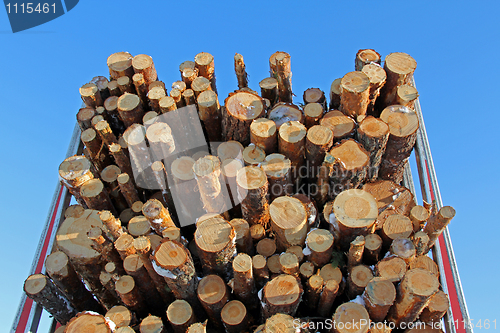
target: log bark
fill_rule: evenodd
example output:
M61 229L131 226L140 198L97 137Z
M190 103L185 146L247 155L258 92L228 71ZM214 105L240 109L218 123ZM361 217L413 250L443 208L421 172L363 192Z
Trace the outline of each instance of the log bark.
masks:
M250 143L250 125L253 120L264 116L265 110L265 104L263 99L259 95L244 91L237 91L234 93L230 93L228 97L225 100L225 108L222 123L223 135L226 140L237 140L245 146Z
M261 224L266 228L269 222L269 204L267 200L268 190L268 181L265 173L261 168L250 166L242 168L238 172L236 178L238 197L242 198L241 203L243 217L250 225L257 224Z
M197 97L197 101L199 112L200 120L201 120L207 134L208 140L210 142L216 142L221 141L222 137L222 119L221 110L217 95L214 91L208 90L200 93Z
M221 317L221 313L222 309L229 299L229 291L227 285L221 277L217 275L208 275L201 279L197 291L198 298L205 311L207 314L210 321L217 329L222 330L223 328Z
M289 121L297 121L304 124L304 115L301 109L297 106L293 104L280 102L274 105L272 109L267 112L267 118L274 121L276 125L278 131L281 125Z
M252 239L250 233L250 227L247 221L243 219L236 218L229 221L230 225L232 226L235 231L236 235L236 246L238 253L245 253L250 255L254 255L254 249Z
M121 120L119 115L118 108L118 100L121 95L121 94L115 96L111 96L105 100L104 105L105 109L107 113L107 120L113 132L118 134L124 132L125 126ZM116 82L115 80L111 83Z
M191 306L187 301L183 300L174 300L168 307L166 312L167 318L171 325L175 333L185 333L189 326L190 326L196 322L196 317Z
M259 82L259 85L261 90L261 94L262 98L268 99L270 101L270 105L272 106L277 103L278 99L278 81L273 77L268 77L270 78L266 78Z
M375 272L376 276L381 277L390 281L394 283L398 283L403 277L406 274L407 268L405 261L403 259L396 257L388 257L381 260L376 264L375 268Z
M370 155L369 170L367 178L371 181L375 181L378 177L378 173L382 158L385 152L389 136L389 128L385 122L377 118L370 116L368 116L360 123L357 132L357 140L362 144L364 148Z
M134 202L140 201L136 187L135 187L130 178L129 174L125 173L121 173L123 174L118 175L117 180L120 190L124 197L129 207L131 208Z
M381 63L381 57L379 53L372 49L359 49L356 55L355 62L355 70L357 71L361 71L364 66L370 64L376 64L380 65Z
M235 231L229 223L220 217L213 217L198 225L194 236L197 247L199 257L201 261L205 274L217 274L229 281L232 274L232 270L231 266L233 258L236 254L235 236Z
M383 246L388 249L389 247L395 239L402 238L406 238L410 237L413 231L413 226L411 220L405 216L400 214L393 214L388 217L385 221L381 230L380 234L383 240Z
M151 110L155 111L159 114L161 114L162 113L159 105L159 101L164 97L166 96L166 92L164 87L161 87L157 86L152 88L150 86L147 96L149 100L149 106Z
M284 102L291 103L293 98L292 87L292 77L290 55L285 52L275 52L270 58L269 63L270 61L271 77L277 78L278 84L278 95L279 101Z
M333 167L336 160L329 152L327 152L317 173L316 191L311 193L311 195L315 200L319 206L327 207L327 202L331 196L330 177L329 177ZM329 214L324 222L329 223Z
M256 309L258 306L258 301L256 295L256 289L253 274L252 258L248 254L240 253L234 259L232 264L233 274L233 293L237 299L243 303L247 309Z
M97 133L94 128L88 128L82 132L81 139L85 146L90 156L90 159L94 165L95 168L100 171L104 169L106 166L111 164L111 160L108 154L108 149L104 145L100 137Z
M267 266L267 261L265 257L259 254L252 257L252 264L254 279L256 285L259 289L262 288L269 279L270 276L268 267Z
M110 210L113 214L117 214L116 210L112 203L107 191L104 186L104 185L100 179L91 179L81 185L80 190L80 194L81 198L85 201L86 205L91 209L100 210Z
M364 261L368 264L373 265L377 263L380 259L381 252L382 248L382 239L379 235L374 233L375 234L369 234L365 236L365 243L363 257Z
M326 101L325 94L321 89L317 88L309 88L303 92L303 100L305 105L312 103L316 103L320 104L323 110L327 110L327 105Z
M120 96L117 102L117 107L120 118L123 122L126 127L128 127L135 123L142 123L142 119L144 115L144 109L141 103L140 99L137 95L129 93L125 93L121 96Z
M419 95L417 89L410 85L406 84L404 85L398 86L397 89L396 99L395 103L399 105L402 105L411 109L414 109L414 104Z
M65 324L73 317L77 314L77 310L73 307L68 299L64 295L48 277L42 274L32 274L24 281L24 290L27 296L43 307L47 311L61 324Z
M88 107L95 108L103 105L103 101L101 97L100 93L97 87L98 86L93 83L85 83L79 90L80 94L83 101L86 105Z
M350 246L347 258L348 259L348 263L347 264L348 270L355 266L360 265L362 261L363 258L363 254L365 246L365 237L363 236L357 236L350 244Z
M309 277L306 284L305 297L305 302L308 308L313 312L317 310L319 301L323 290L324 284L323 278L319 275L316 274Z
M143 297L140 292L133 277L128 275L123 275L115 283L115 289L120 298L125 305L131 310L138 314L139 317L143 317L147 312L144 302Z
M126 327L135 324L137 320L136 316L128 309L122 305L118 305L113 307L108 311L106 312L105 317L110 320L115 324L117 329L121 327Z
M304 109L305 121L305 125L307 129L308 129L315 125L319 125L319 122L321 118L322 118L324 113L324 109L322 105L318 103L310 103L305 105Z
M358 327L354 327L347 332L354 333L363 333L368 332L370 324L370 318L368 313L364 306L351 302L341 304L337 309L336 309L332 319L336 324L337 329L333 328L329 331L332 333L341 333L346 332L345 327L349 327L349 324L355 323L359 323ZM344 330L339 328L344 327Z
M384 85L386 81L387 76L385 71L380 65L371 63L363 66L362 71L369 77L370 81L370 86L369 101L367 109L367 115L371 115L377 117L379 116L379 112L376 111L375 104L377 99L380 94L380 90Z
M333 204L333 209L334 217L330 216L330 229L335 239L339 240L338 246L342 249L347 249L352 241L358 236L365 236L373 232L375 224L375 220L378 214L375 200L372 195L365 191L352 189L343 192L337 196Z
M122 76L124 77L119 77L116 81L118 85L118 87L122 95L126 93L135 94L135 87L134 87L130 78L126 76Z
M133 58L130 53L126 52L118 52L111 55L107 58L107 63L109 70L111 79L116 79L122 76L126 76L131 77L134 75L134 70L132 66L132 62Z
M76 155L65 159L59 166L59 175L61 179L63 184L74 197L77 202L84 207L87 208L87 204L83 199L80 194L80 189L83 184L88 181L94 178L94 176L91 170L91 165L90 161L83 156Z
M199 76L195 78L191 84L191 89L194 91L196 99L202 92L208 91L211 91L211 87L210 82L207 78Z
M364 291L362 296L365 303L365 306L369 313L371 320L375 322L383 322L396 297L396 290L392 282L383 278L376 277L369 282Z
M347 282L348 288L347 293L349 298L353 299L357 296L362 294L369 282L373 278L373 274L371 270L368 266L363 265L359 265L351 268L348 275Z
M277 135L276 124L272 120L264 118L259 118L254 120L253 120L250 126L250 142L263 149L267 155L277 152Z
M117 81L115 80L111 80L108 84L108 89L110 93L110 97L118 97L121 95L121 91L119 90Z
M148 315L147 317L143 319L139 327L140 331L140 333L166 333L168 332L166 328L163 323L161 318L153 315Z
M332 130L334 138L333 137L334 142L338 142L344 139L354 137L356 129L356 122L352 118L347 116L341 112L337 110L333 110L326 113L320 121L320 125L328 127Z
M216 81L214 65L214 57L210 53L202 52L195 55L195 67L198 71L198 75L207 78L210 82L213 92L217 93L216 85Z
M332 82L330 90L330 100L329 109L332 110L339 110L340 106L341 98L341 88L340 86L342 78L337 78Z
M313 181L316 180L319 173L320 168L325 158L326 154L331 148L333 144L333 133L329 127L318 125L314 125L308 129L306 141L305 146L305 152L306 160L308 161L309 173L308 177Z
M416 251L415 247L412 242L409 238L399 238L392 241L390 248L390 253L404 260L408 265L414 260L416 255Z
M256 145L251 144L243 150L243 159L246 166L256 166L260 168L260 164L265 161L266 154L264 150Z
M158 76L152 59L150 56L144 54L140 54L135 56L132 60L132 65L135 73L142 74L145 81L146 85L148 85L152 82L157 80Z
M339 290L339 283L335 280L332 279L325 282L319 299L318 308L318 314L322 317L329 317L331 314L331 310Z
M450 206L445 206L440 208L438 212L432 215L425 226L423 231L429 236L429 240L428 247L431 248L433 247L435 242L455 215L455 209Z
M264 238L258 242L256 246L256 249L257 253L267 258L268 257L272 256L276 251L276 243L274 239L268 238Z
M297 245L303 246L304 245L307 233L307 215L304 206L301 201L295 198L286 196L282 196L275 199L271 204L269 209L270 213L271 228L275 234L277 247L278 251L283 251L292 246Z
M285 274L282 274L275 277L264 286L262 294L262 299L263 317L266 319L278 313L287 314L293 316L295 315L303 293L303 290L299 279L293 276Z
M167 208L166 209L159 200L155 199L150 199L143 205L142 210L143 215L150 221L151 227L157 234L161 236L163 231L164 230L171 227L177 227L173 221Z
M140 99L141 103L143 106L145 110L149 109L149 105L147 96L148 92L148 84L145 79L144 75L140 73L136 73L132 78L132 81L135 88L136 93Z
M222 322L226 332L231 333L236 333L245 332L248 328L248 323L247 310L244 304L237 300L233 300L229 302L222 308L221 315Z
M370 84L370 79L365 73L358 71L354 71L346 74L342 79L340 84L341 90L340 110L345 114L354 118L361 115L366 115L369 100Z
M398 297L389 312L388 316L388 320L394 323L398 328L401 323L407 323L415 321L420 313L427 305L430 299L439 289L439 282L437 278L429 272L425 270L417 268L408 271L398 287Z
M308 260L313 263L317 267L321 267L328 263L331 259L334 242L334 238L332 234L327 230L323 229L316 229L309 232L306 239L306 243L310 253L308 256Z
M412 236L412 240L416 250L416 256L419 256L423 254L427 253L428 249L429 249L428 245L429 241L430 240L428 235L423 231L418 231Z
M447 294L440 290L432 296L426 308L421 312L419 316L419 320L428 324L433 324L435 325L440 322L441 318L445 315L449 307L449 300Z
M397 87L405 84L409 84L417 65L416 61L408 54L399 52L395 53L391 53L385 57L384 68L387 74L387 80L381 91L380 98L378 99L377 108L381 110L388 106L395 104L397 93Z
M234 65L236 77L237 77L238 87L240 89L247 87L248 87L248 75L246 72L246 66L242 55L238 53L236 53L234 57Z

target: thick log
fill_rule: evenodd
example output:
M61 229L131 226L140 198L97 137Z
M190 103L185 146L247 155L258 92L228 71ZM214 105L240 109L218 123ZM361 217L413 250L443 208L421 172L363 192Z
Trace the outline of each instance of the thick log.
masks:
M320 168L325 158L327 152L329 151L333 144L333 132L327 127L319 125L315 125L308 129L306 141L305 146L305 155L308 162L309 172L308 177L314 180L317 176Z
M166 313L167 318L171 325L175 333L185 333L189 326L196 322L196 317L191 306L187 301L183 300L176 300L168 306Z
M252 257L252 264L254 279L255 283L258 288L262 288L267 281L268 281L270 276L269 274L269 270L267 266L267 261L265 257L259 254Z
M419 316L419 321L432 325L435 325L440 322L441 318L445 315L450 305L448 295L442 291L440 289L437 293L432 296L426 308L425 307Z
M221 110L219 102L217 95L214 91L209 90L201 92L197 97L197 102L199 111L199 115L208 137L208 142L216 142L221 141L222 127L222 119Z
M151 231L151 226L148 220L143 216L139 215L132 218L129 222L127 226L127 229L130 235L134 237L138 237L146 235L150 233Z
M330 279L332 280L325 281L319 300L317 309L318 313L321 317L329 317L331 314L331 310L334 302L339 291L339 284L336 280Z
M341 91L340 109L344 114L355 118L361 115L366 115L369 100L370 84L370 79L364 72L356 71L345 74L340 83Z
M256 289L253 274L252 258L248 254L240 253L234 259L232 264L233 274L233 293L237 299L241 301L247 309L256 309L258 306L258 301L256 295Z
M277 248L279 251L283 251L292 246L297 245L303 246L304 245L307 232L307 215L304 206L301 201L295 198L286 196L282 196L275 199L271 204L269 210L270 212L271 228L275 234L276 238Z
M351 302L341 304L336 310L332 318L332 320L337 324L329 331L332 333L365 333L369 331L370 325L370 318L368 313L364 306L357 303ZM346 328L350 327L350 329Z
M303 290L299 279L293 276L285 274L281 274L272 279L271 281L267 282L263 289L262 296L262 303L263 317L266 319L278 313L288 314L289 315L294 316L298 308L303 292Z
M292 83L291 81L292 77L290 55L287 53L278 51L271 55L269 60L271 72L271 77L277 78L278 84L278 95L279 101L283 102L287 102L291 103L293 98L292 87Z
M369 156L365 149L359 143L352 139L342 141L339 145L333 147L330 151L330 153L335 159L330 175L331 194L332 198L338 195L343 191L358 188L366 178L369 166Z
M272 106L277 103L278 99L278 81L273 77L268 77L270 78L266 78L259 82L259 85L261 89L261 94L262 98L268 99L270 101L270 105Z
M248 75L246 72L246 68L242 54L236 53L234 57L234 65L236 77L237 77L238 87L240 89L247 87L248 87Z
M217 154L220 160L223 161L227 159L236 159L242 162L243 162L243 151L244 147L243 146L240 142L232 140L228 141L226 141L219 144L217 148Z
M373 232L375 224L375 220L378 214L375 200L372 195L365 191L361 190L351 189L343 192L337 196L333 204L333 211L334 215L329 216L330 229L335 239L339 240L338 244L341 249L347 249L352 241L358 236L362 235L365 236Z
M118 87L122 95L126 93L134 94L135 92L135 87L134 87L130 78L126 76L121 76L123 77L119 77L116 81L118 85Z
M416 61L408 54L399 52L395 53L391 53L385 57L384 68L387 74L387 80L381 91L381 95L377 103L377 109L382 110L388 106L395 104L397 93L397 87L405 84L409 84L417 65Z
M359 49L356 55L355 62L355 70L357 71L361 71L364 66L370 64L376 64L380 65L381 63L381 57L379 53L372 49Z
M99 91L96 84L92 83L87 83L80 87L79 90L80 94L83 101L86 105L88 107L95 108L103 105L103 101L102 99Z
M297 121L304 124L304 115L300 108L294 104L288 103L283 103L281 102L274 105L272 109L268 111L267 118L274 121L278 130L281 126L283 124L289 121Z
M386 249L391 245L394 240L400 238L409 238L413 231L413 226L411 220L405 216L400 214L394 214L387 217L380 232L380 234L383 240L383 245Z
M168 96L165 96L161 98L158 103L159 103L160 113L163 114L171 111L175 111L177 109L177 105L175 101L172 97Z
M364 291L362 296L367 310L368 310L371 320L375 322L382 322L385 318L396 297L396 290L392 282L383 278L376 277L369 282Z
M306 210L308 223L308 229L311 230L312 228L316 228L318 223L318 210L316 205L313 199L309 198L306 194L297 193L293 195L293 197L299 199L303 204Z
M379 235L374 233L375 234L369 234L365 236L365 243L363 257L365 263L372 265L377 263L380 259L380 256L382 248L382 239Z
M264 118L260 118L253 120L250 126L250 142L263 149L267 155L271 154L277 151L277 135L276 124L272 120Z
M268 191L270 195L270 201L278 197L285 195L291 195L293 191L291 164L290 160L285 156L281 154L271 154L266 156L262 167L266 174L269 182Z
M97 313L88 311L78 313L75 317L73 317L67 325L64 332L69 333L91 332L100 333L104 333L119 332L114 330L113 323L111 322L103 316ZM122 331L122 333L127 331Z
M132 66L132 62L133 58L130 53L126 52L118 52L111 55L107 58L107 63L109 70L111 79L116 79L122 76L126 76L131 77L134 75L134 70Z
M398 283L403 277L406 274L407 268L406 262L402 259L397 257L388 257L381 260L376 264L375 268L375 272L376 276L381 277L390 281L394 283Z
M337 110L333 110L326 113L320 121L320 125L325 126L331 129L333 133L333 138L334 142L338 142L344 139L354 137L356 129L356 122L352 118L347 116L341 112Z
M205 274L218 274L228 281L232 274L232 270L231 266L233 257L236 255L235 232L231 225L221 217L213 217L196 226L198 227L194 235L199 257L201 261Z
M216 81L214 65L214 57L210 53L202 52L195 55L195 68L197 69L198 75L207 78L210 82L213 92L217 93L216 85Z
M247 331L248 325L247 310L244 304L237 300L230 301L222 308L221 315L222 322L226 332L231 333L238 333Z
M431 248L433 247L435 242L455 215L455 209L450 206L445 206L440 208L438 212L432 215L431 216L425 226L423 231L429 236L429 240L428 247Z
M253 120L264 116L265 112L265 104L263 99L259 96L250 92L242 91L238 91L230 94L225 100L225 108L223 116L223 125L222 123L223 134L226 140L237 140L245 146L250 143L250 125Z
M276 243L274 239L268 238L263 238L257 243L256 248L257 253L265 257L269 257L276 253Z
M252 239L250 233L250 227L248 222L243 219L236 218L229 221L230 225L232 226L235 231L236 235L236 246L238 253L245 253L251 255L254 253L254 249Z
M265 159L266 155L265 151L261 148L253 144L251 144L243 150L243 159L246 166L255 166L260 167L260 165Z
M351 269L353 267L361 264L363 258L363 254L365 246L365 237L363 236L357 236L350 244L349 251L347 257L348 260L347 265L348 269Z
M306 239L307 248L311 251L308 255L308 260L313 263L317 267L322 267L330 261L332 253L334 242L334 238L332 234L327 230L323 229L316 229L309 232Z
M429 272L420 268L416 268L408 271L398 287L398 297L389 312L387 319L392 322L398 327L403 323L407 323L415 321L420 313L427 305L430 299L439 289L439 282L437 278Z
M108 311L106 312L105 317L110 320L114 323L117 329L121 327L125 327L136 324L137 319L133 313L123 305L118 305L113 307Z
M269 220L269 204L267 200L268 190L268 183L266 175L262 168L250 166L242 168L238 171L236 179L238 195L239 198L242 198L241 204L243 217L250 225L257 224L261 224L265 227L267 227Z
M197 291L198 298L208 316L209 319L214 326L220 330L223 329L221 318L221 312L224 305L228 302L230 293L226 284L220 276L216 275L207 275L200 280Z
M261 326L264 326L261 331L256 330L254 333L271 333L278 332L291 333L296 332L296 325L293 317L287 314L278 313L265 320L265 324Z
M32 299L40 305L54 317L60 324L65 324L73 317L77 314L77 310L73 307L68 299L64 295L48 277L42 274L32 274L24 281L24 290L27 296Z
M385 122L377 118L368 115L359 125L356 138L370 155L369 170L367 178L371 181L377 180L380 165L382 160L382 156L384 155L389 136L389 127Z
M304 109L305 121L305 125L307 129L311 128L312 126L320 124L319 123L321 118L323 117L324 109L322 105L318 103L310 103L305 105Z

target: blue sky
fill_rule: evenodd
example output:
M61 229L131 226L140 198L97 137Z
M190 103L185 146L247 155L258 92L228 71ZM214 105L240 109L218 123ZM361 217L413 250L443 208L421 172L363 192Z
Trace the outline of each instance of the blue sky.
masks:
M374 48L384 56L391 52L406 52L414 57L418 64L415 75L444 204L454 206L458 214L449 226L470 315L475 321L500 319L497 302L500 292L497 286L500 271L497 242L499 233L497 168L499 163L498 132L499 113L498 100L499 67L497 63L500 32L498 24L499 3L492 1L415 1L286 2L256 1L250 2L220 1L214 4L195 1L81 1L73 10L51 22L24 32L12 34L5 11L0 9L0 32L1 48L0 110L3 120L0 124L0 167L1 173L0 209L4 250L0 260L2 269L0 314L1 332L7 332L12 322L38 241L57 180L57 169L65 154L81 102L78 88L96 75L107 75L106 58L113 52L127 51L133 54L145 53L153 57L160 79L169 85L179 79L178 65L204 51L214 55L220 102L238 86L233 71L233 56L236 51L244 56L250 78L250 87L258 91L258 82L268 75L268 58L275 51L286 51L291 54L295 102L302 102L302 92L309 87L318 87L327 92L332 81L353 70L355 53L361 48Z

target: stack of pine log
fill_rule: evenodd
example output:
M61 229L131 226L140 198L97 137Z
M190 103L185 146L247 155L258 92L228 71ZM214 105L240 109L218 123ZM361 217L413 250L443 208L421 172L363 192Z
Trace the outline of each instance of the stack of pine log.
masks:
M414 145L419 122L412 105L419 94L410 82L417 62L406 53L389 53L382 68L380 54L367 48L356 53L355 70L332 82L329 104L322 89L310 88L303 93L304 106L293 104L290 54L276 51L269 59L271 75L260 82L260 94L249 88L243 56L236 54L233 61L239 89L229 94L221 107L216 87L213 56L205 52L180 65L180 79L169 88L159 79L151 56L119 52L108 57L109 79L99 75L79 89L85 106L76 114L85 151L62 162L59 169L60 178L78 203L69 207L58 231L56 245L45 261L46 274L31 275L25 282L25 292L54 316L66 333L81 332L316 332L320 321L333 318L337 325L331 332L344 332L353 320L359 327L348 332L386 332L417 320L430 324L439 322L448 309L448 297L440 288L438 266L427 254L456 212L449 205L438 210L433 202L417 205L413 194L401 184L403 171ZM187 138L175 137L173 128L157 119L164 113L197 111L209 146L196 152L179 151L176 143ZM155 178L157 191L139 187L136 169L148 169ZM178 205L173 203L171 189L182 184L191 199ZM192 225L180 227L179 216L190 219ZM155 149L167 154L171 159L156 158Z

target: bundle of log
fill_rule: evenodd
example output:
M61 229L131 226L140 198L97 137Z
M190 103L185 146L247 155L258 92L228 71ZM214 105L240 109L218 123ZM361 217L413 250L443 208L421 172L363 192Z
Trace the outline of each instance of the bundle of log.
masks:
M434 203L418 205L412 192L401 184L404 170L415 143L419 122L412 104L418 95L410 80L417 63L406 53L387 54L383 67L380 54L369 48L356 52L355 70L332 82L329 104L321 88L308 88L303 94L304 105L293 104L291 57L287 52L275 52L269 59L271 77L259 81L260 94L248 88L248 70L240 53L234 56L236 90L223 100L217 94L213 55L203 52L179 66L180 76L169 92L164 82L160 81L152 57L119 52L108 57L109 78L97 76L79 89L85 106L76 113L85 153L64 159L59 168L60 182L67 187L77 203L67 208L52 253L46 258L46 273L29 276L24 285L25 293L48 310L67 332L317 332L320 322L329 319L337 323L329 332L345 332L350 322L358 328L349 332L389 332L419 320L428 325L439 324L449 306L447 296L440 288L438 267L428 254L456 212L449 205L438 209Z

